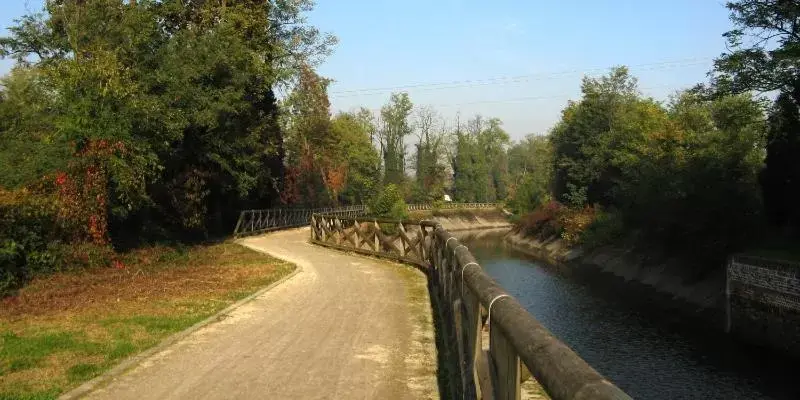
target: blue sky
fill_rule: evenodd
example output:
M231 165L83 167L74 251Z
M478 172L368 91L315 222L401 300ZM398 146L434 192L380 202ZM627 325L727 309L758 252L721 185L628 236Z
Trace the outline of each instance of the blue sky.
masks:
M722 33L730 28L727 11L721 0L682 0L660 1L622 0L496 0L491 2L467 0L396 0L390 1L320 0L309 20L321 29L335 34L340 41L333 54L318 68L321 74L335 80L330 90L334 110L346 110L361 106L377 109L388 99L390 91L356 91L352 90L463 82L458 84L407 87L413 103L433 105L448 119L459 113L465 117L475 114L501 118L514 139L529 133L545 133L556 121L567 100L579 98L580 77L584 74L597 75L613 65L629 65L645 94L662 100L675 91L705 80L713 59L726 49ZM5 1L0 7L0 23L4 28L27 10L39 10L42 0ZM12 63L0 60L0 73L7 71Z

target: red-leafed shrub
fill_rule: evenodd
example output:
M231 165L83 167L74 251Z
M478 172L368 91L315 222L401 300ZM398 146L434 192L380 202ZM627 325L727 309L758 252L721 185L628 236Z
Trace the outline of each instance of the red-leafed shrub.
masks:
M523 216L519 221L518 225L523 234L543 240L557 235L569 245L576 245L582 243L584 235L594 224L599 214L596 208L591 206L586 206L582 208L569 208L555 201L552 201Z
M125 151L124 146L100 140L87 143L74 157L67 172L60 172L46 177L24 189L11 191L0 189L0 296L5 295L23 284L34 275L69 268L108 266L116 259L110 245L108 231L107 178L105 162L111 153Z
M563 228L561 224L560 217L566 208L555 200L550 202L536 209L532 212L525 215L519 220L519 227L524 234L530 236L534 236L540 239L544 239L560 233Z

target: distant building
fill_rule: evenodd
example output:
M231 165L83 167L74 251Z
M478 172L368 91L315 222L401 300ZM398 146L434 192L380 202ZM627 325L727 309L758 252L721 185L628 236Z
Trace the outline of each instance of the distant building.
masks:
M446 202L450 202L452 201L451 197L447 194L444 194L443 199Z

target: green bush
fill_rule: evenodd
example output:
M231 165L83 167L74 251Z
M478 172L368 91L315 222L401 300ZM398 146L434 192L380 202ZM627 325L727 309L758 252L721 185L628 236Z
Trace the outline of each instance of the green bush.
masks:
M619 213L611 212L607 212L596 208L594 219L587 229L583 231L580 237L580 243L587 248L592 248L606 244L615 243L624 238L626 232L623 219Z
M56 258L51 251L51 244L60 232L57 222L57 208L54 202L49 198L32 194L25 190L12 191L0 191L0 296L4 295L20 286L31 277L34 273L50 271L56 267Z
M369 207L371 214L377 217L399 220L403 220L408 218L407 206L403 198L402 194L397 186L393 184L389 184L376 194L370 202Z
M115 258L115 254L110 246L80 239L80 220L65 221L63 215L58 214L64 207L52 197L25 190L8 191L0 189L0 297L8 295L20 287L37 274L44 274L63 270L67 268L101 267L110 265Z

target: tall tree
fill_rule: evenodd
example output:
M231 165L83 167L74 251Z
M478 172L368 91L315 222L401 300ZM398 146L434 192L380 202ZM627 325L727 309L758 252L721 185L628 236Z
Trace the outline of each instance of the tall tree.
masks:
M464 201L490 202L505 198L506 194L507 166L506 150L509 140L508 134L502 130L500 120L496 119L487 120L478 115L466 123L463 129L458 123L455 134L455 150L451 159L454 176L453 189L456 199Z
M502 128L502 121L496 118L491 118L485 122L485 126L481 130L479 134L479 147L485 151L491 181L488 201L505 200L508 194L508 166L507 149L510 143L510 137Z
M287 116L284 126L286 133L286 164L288 168L287 175L292 178L286 182L284 190L284 200L289 203L301 203L312 206L319 206L332 200L333 192L329 190L329 182L339 183L338 174L342 161L334 148L339 142L331 135L330 106L327 90L330 81L317 75L309 66L301 69L297 85L291 94L284 103L285 112Z
M754 90L762 92L777 91L789 93L796 102L800 102L800 0L737 0L726 3L734 28L723 35L727 40L730 51L722 54L715 62L714 82L720 90L738 92Z
M416 201L425 202L442 199L444 192L445 168L442 162L445 135L443 123L434 109L430 107L422 107L416 110L416 128L418 141L416 145L415 165L416 183L415 181Z
M110 148L85 168L101 170L109 196L108 207L122 234L140 229L162 228L202 232L227 230L236 210L249 203L268 204L274 200L283 174L283 142L277 122L277 106L273 88L294 80L301 66L325 56L334 40L305 23L305 13L313 3L309 1L249 1L239 0L188 2L178 0L123 2L118 0L78 1L46 1L44 14L23 17L0 42L2 55L33 66L41 73L44 89L52 102L54 135L77 146L71 149L77 159L89 149Z
M518 213L529 212L549 201L550 195L553 165L552 156L552 146L548 137L539 135L528 135L525 139L513 145L508 151L508 160L510 176L509 183L509 204L514 211Z
M769 116L768 123L769 127L767 134L765 168L761 171L759 179L761 186L767 215L772 223L779 227L800 227L800 210L796 209L800 198L800 163L798 159L800 152L800 108L793 97L787 93L782 93L778 97Z
M556 199L567 204L579 206L598 203L605 205L610 204L612 192L620 171L611 161L615 150L628 146L635 146L638 140L636 130L626 129L624 116L628 113L636 113L636 104L641 101L638 96L636 79L629 75L627 68L619 67L599 79L584 77L581 88L583 96L579 102L570 102L562 112L562 119L551 131L551 140L554 146L554 159L555 167L554 194Z
M730 50L715 61L714 83L718 91L738 93L754 90L760 92L779 91L770 120L765 167L760 177L767 213L775 224L782 226L788 225L800 230L800 212L794 211L795 206L800 200L800 169L795 166L800 158L800 115L797 110L800 99L800 0L736 0L727 3L734 29L725 33Z
M381 112L382 125L379 133L379 137L384 166L384 183L402 186L405 181L405 157L406 153L405 138L412 133L412 127L409 119L413 109L413 105L407 93L393 93L388 103L382 107Z
M379 188L380 178L380 157L377 150L372 144L370 136L374 127L368 120L364 120L359 114L347 113L340 113L333 118L331 125L332 136L340 139L340 152L347 165L346 181L341 196L346 203L353 204L365 204Z

